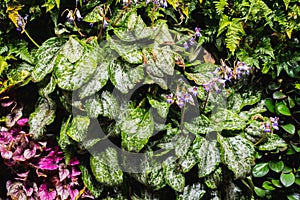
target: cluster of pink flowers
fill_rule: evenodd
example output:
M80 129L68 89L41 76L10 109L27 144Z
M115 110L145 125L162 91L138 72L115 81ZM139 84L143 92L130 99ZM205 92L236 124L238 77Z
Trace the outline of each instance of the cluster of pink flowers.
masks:
M81 178L81 173L79 169L79 160L74 156L66 165L64 155L58 146L51 147L47 147L47 142L41 142L33 140L31 133L27 133L23 130L28 130L28 118L18 118L11 127L4 126L0 126L0 153L4 164L11 169L12 174L14 178L6 182L7 195L13 199L45 199L50 200L59 199L63 200L68 199L74 199L89 198L93 199L93 197L85 187ZM4 104L9 106L12 105Z

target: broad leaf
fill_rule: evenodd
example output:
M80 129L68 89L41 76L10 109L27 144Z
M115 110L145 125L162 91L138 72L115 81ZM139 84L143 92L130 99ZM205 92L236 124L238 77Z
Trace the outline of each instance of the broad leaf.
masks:
M51 73L54 68L54 67L56 60L57 54L61 48L65 41L61 38L55 37L56 38L51 38L47 40L41 45L36 53L36 60L38 61L37 64L32 72L32 78L34 82L38 82L42 80L47 74Z
M61 52L58 56L57 61L55 67L55 78L56 76L58 86L63 89L73 91L79 88L89 81L90 77L96 69L98 62L97 55L98 57L98 51L97 47L92 46L85 43L84 50L83 56L80 49L75 52L70 52L66 50ZM68 55L73 53L76 55ZM71 39L72 42L76 39Z
M287 143L281 138L278 135L274 134L268 134L267 137L267 141L261 144L259 144L258 149L262 151L269 151L276 150L278 148L285 148L287 147Z
M81 87L79 92L79 96L81 99L92 95L99 91L107 82L109 77L108 76L108 63L104 62L100 64L99 63L94 73L91 78L86 84Z
M203 135L209 132L210 128L210 122L208 118L204 115L200 115L191 122L192 123L184 122L184 124L185 128L190 132L196 135Z
M221 108L220 108L212 115L211 120L211 124L212 128L216 131L229 130L239 130L244 129L246 125L245 121L240 118L239 115L234 112L233 111Z
M227 165L230 170L233 171L235 179L242 178L244 177L251 172L251 167L253 164L255 158L254 155L254 149L253 145L249 143L249 141L238 135L238 136L226 138L220 135L218 135L218 141L220 145L221 149L221 161L226 165Z
M42 137L46 130L46 125L47 125L51 124L54 120L55 116L56 106L54 102L50 99L40 99L38 104L33 113L31 113L29 118L30 132L34 133L33 137L36 139Z
M111 81L117 89L121 91L123 93L128 93L129 90L133 89L136 85L138 83L144 78L144 73L143 69L141 65L134 68L127 63L122 62L118 60L114 60L110 63L109 70L109 76Z
M280 180L282 184L286 187L290 187L295 181L295 177L293 173L291 172L287 174L286 173L282 173L280 177Z
M197 160L193 152L191 151L190 151L183 157L181 157L179 162L181 167L182 171L185 173L189 172L194 166L197 162Z
M290 134L294 134L296 130L295 126L292 124L286 124L281 126L284 130Z
M88 130L90 123L90 118L87 116L82 116L78 115L73 118L67 130L67 132L68 136L72 138L74 141L79 142L83 142L84 140L87 136Z
M163 163L164 173L164 177L166 182L170 187L176 191L181 192L183 191L185 184L185 179L184 175L179 172L176 170L176 166L174 162L172 163Z
M206 192L206 190L204 190L200 183L193 183L195 184L185 186L182 194L179 194L176 199L179 200L198 200L202 198Z
M278 173L282 171L284 167L284 165L283 161L273 162L275 161L269 161L269 165L270 169Z
M82 179L84 184L91 193L95 198L99 198L103 190L103 186L102 188L101 185L97 184L93 176L88 169L83 165L81 165L79 166L82 174Z
M90 161L90 165L93 173L96 179L99 183L104 184L110 186L115 186L122 183L123 181L123 173L118 164L118 157L116 149L108 148L105 151L105 152L94 154L91 156Z
M166 118L169 112L169 110L170 104L169 104L166 102L165 101L163 102L153 99L148 98L149 100L149 102L152 107L153 108L157 111L158 115L163 118Z
M220 166L219 168L218 168L211 174L205 177L205 183L208 188L213 189L217 189L220 184L221 184L223 180L222 169Z
M262 177L266 175L269 171L269 167L268 163L258 163L260 164L256 164L253 169L252 173L254 177Z
M192 146L195 156L198 160L198 177L201 178L206 176L211 173L216 169L220 162L220 154L219 150L217 146L217 142L216 138L211 138L197 137L194 141L193 146Z
M147 144L148 140L153 133L154 129L154 124L153 117L151 111L147 111L146 109L139 108L132 110L128 110L128 116L121 120L120 127L122 139L122 147L129 151L133 151L138 152Z

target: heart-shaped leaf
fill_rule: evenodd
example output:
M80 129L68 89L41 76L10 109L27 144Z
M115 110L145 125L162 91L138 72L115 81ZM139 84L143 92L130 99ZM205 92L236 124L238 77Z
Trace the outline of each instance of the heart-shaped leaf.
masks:
M291 116L291 113L289 109L284 103L280 102L278 102L277 104L276 102L276 107L277 111L283 115L290 116Z
M285 99L287 96L283 93L279 91L275 91L272 96L273 96L273 99L280 100L281 99Z
M282 171L284 167L284 165L283 161L273 162L275 161L270 161L269 164L270 169L278 173Z
M294 125L292 124L286 124L281 126L284 130L290 134L294 134L296 129Z
M282 184L286 187L290 187L295 181L295 177L293 173L291 172L287 174L286 173L282 173L280 177L280 180Z
M268 163L260 163L256 165L255 165L252 171L253 176L256 177L262 177L266 175L269 171L269 167Z

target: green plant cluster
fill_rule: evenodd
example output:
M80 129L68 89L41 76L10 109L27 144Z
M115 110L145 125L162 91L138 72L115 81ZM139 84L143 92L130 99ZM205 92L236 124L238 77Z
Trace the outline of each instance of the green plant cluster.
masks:
M80 161L80 168L84 184L94 197L101 199L282 199L300 199L300 52L300 4L298 0L222 0L218 1L200 0L167 0L167 8L151 1L55 0L37 1L5 0L0 2L0 98L4 99L8 96L16 96L17 100L24 104L24 114L29 118L30 132L35 140L49 140L61 146L66 162L75 155ZM214 78L216 68L222 80L226 78L230 67L233 79L222 82L224 88L207 89L203 86ZM184 93L197 86L197 93L181 108L177 98L179 92ZM238 77L238 61L246 63L250 70ZM133 168L130 154L144 154ZM195 36L195 27L201 27L201 37ZM169 103L166 97L171 93L175 93ZM270 119L279 116L278 125ZM1 124L8 120L5 116L1 116ZM189 41L189 48L184 47L185 41Z

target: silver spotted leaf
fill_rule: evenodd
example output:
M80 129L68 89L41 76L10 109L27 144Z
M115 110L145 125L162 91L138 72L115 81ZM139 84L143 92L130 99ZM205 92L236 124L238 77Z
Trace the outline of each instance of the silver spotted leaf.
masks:
M255 158L254 156L254 152L255 152L253 144L252 144L247 140L239 135L234 137L224 137L219 134L218 135L218 143L220 144L221 154L221 160L223 164L227 165L227 166L234 174L234 178L237 179L244 178L249 174L251 173L251 168L254 163Z
M56 38L51 38L47 40L41 45L36 53L36 60L38 61L31 75L34 82L38 82L45 78L45 76L53 71L58 53L61 48L65 42L65 40L61 38L55 37Z
M198 200L202 199L202 198L206 192L206 191L202 185L200 184L202 183L193 183L192 185L188 185L184 187L183 193L178 195L176 199L179 200Z
M198 177L201 178L206 176L213 172L218 166L221 160L220 158L220 154L219 149L217 146L217 142L216 138L212 138L214 137L213 135L214 133L209 134L212 136L211 138L207 137L207 138L199 136L194 140L193 145L192 147L196 158L197 158L198 162Z
M118 155L116 150L112 148L107 148L104 152L93 154L92 155L90 159L90 163L91 169L97 181L101 184L107 185L110 186L115 186L121 184L123 181L123 173L119 166L118 161Z
M88 130L90 123L90 118L87 116L82 116L78 115L74 117L70 123L69 128L68 126L67 132L68 136L74 140L74 141L79 142L83 142L84 140L87 136Z
M91 173L88 169L88 168L83 165L81 165L79 166L82 174L82 179L84 184L87 188L95 198L99 198L103 190L103 187L97 183L94 179L95 179Z
M121 120L119 127L120 127L122 140L122 147L127 150L130 151L138 152L147 144L149 139L152 135L154 130L154 123L152 113L151 111L141 108L138 108L134 109L129 109L128 112L127 117Z

